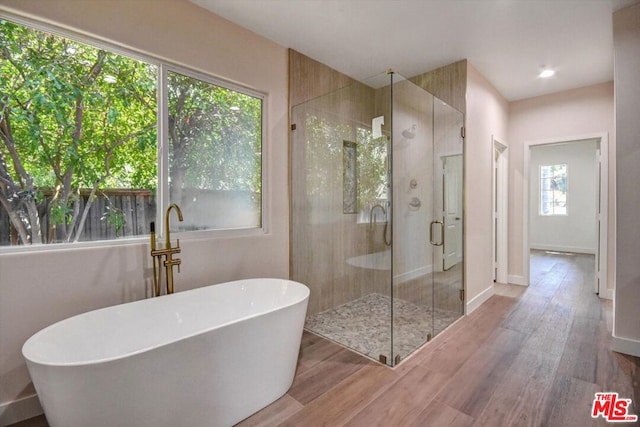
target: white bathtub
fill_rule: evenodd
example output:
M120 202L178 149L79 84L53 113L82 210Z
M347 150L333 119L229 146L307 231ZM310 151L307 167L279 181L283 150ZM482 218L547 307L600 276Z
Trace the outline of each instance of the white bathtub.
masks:
M293 382L310 289L300 283L278 279L248 279L211 286L88 312L51 325L32 336L24 345L22 351L49 424L53 427L108 427L179 426L200 427L233 425L274 401L287 392Z

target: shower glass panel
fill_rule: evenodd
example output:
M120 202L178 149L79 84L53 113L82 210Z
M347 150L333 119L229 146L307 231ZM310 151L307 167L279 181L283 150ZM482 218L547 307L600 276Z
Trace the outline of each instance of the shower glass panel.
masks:
M392 137L393 193L393 320L393 345L394 365L447 327L463 314L462 292L463 286L462 273L463 141L461 135L463 120L462 114L408 80L394 73L392 96L393 128Z
M461 292L462 284L462 141L460 134L462 115L418 86L394 73L385 73L294 106L292 112L291 168L292 214L292 278L308 285L311 291L305 329L337 342L392 367L442 330L462 314Z
M382 74L369 80L355 83L292 108L291 168L292 206L292 278L306 284L311 289L306 329L347 346L374 359L389 364L391 359L391 227L389 155L391 122L390 93L379 91L379 87L389 87L390 75Z
M430 339L433 335L434 318L432 281L433 259L438 248L429 243L433 233L441 230L431 230L434 217L434 190L433 95L395 73L393 79L393 130L392 134L393 148L393 295L393 343L394 363L397 363Z
M433 217L441 221L442 236L441 241L442 245L436 248L433 266L433 292L434 336L446 328L464 313L463 282L463 231L464 205L463 201L464 163L463 139L461 133L464 122L462 113L438 99L434 98L433 110L434 118L434 207Z

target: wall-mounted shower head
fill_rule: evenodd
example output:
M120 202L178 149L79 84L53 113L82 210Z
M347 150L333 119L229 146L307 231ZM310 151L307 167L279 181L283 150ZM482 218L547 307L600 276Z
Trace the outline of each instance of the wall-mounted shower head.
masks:
M413 139L415 136L416 125L414 123L410 128L403 130L402 133L403 137L407 139Z

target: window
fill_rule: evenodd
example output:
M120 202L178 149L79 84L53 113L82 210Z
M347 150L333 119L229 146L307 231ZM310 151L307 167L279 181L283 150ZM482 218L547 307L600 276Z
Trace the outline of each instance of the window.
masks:
M261 95L155 61L140 60L5 20L0 20L0 207L0 246L19 246L33 244L107 240L148 234L150 224L169 202L181 205L185 218L181 230L202 230L262 227L262 164L263 100Z
M567 164L558 164L556 165L544 165L540 166L540 215L544 216L563 215L567 214Z
M179 224L185 230L246 228L261 228L261 186L262 99L219 86L184 74L168 71L168 88L169 194L170 202L180 204L186 221Z

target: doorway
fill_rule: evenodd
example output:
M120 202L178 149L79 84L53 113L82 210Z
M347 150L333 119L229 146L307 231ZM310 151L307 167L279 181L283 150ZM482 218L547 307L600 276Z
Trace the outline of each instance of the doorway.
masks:
M530 266L532 249L562 253L585 253L594 255L594 279L591 287L595 293L603 297L611 297L606 285L607 269L606 261L607 223L607 156L608 139L606 134L593 134L574 137L552 139L525 143L523 181L523 212L524 216L523 239L524 278L526 284L530 284L532 279Z
M493 246L493 281L497 283L508 283L508 177L508 155L507 146L493 138L493 173L492 180L493 184L492 188L493 198L493 231L492 236Z

